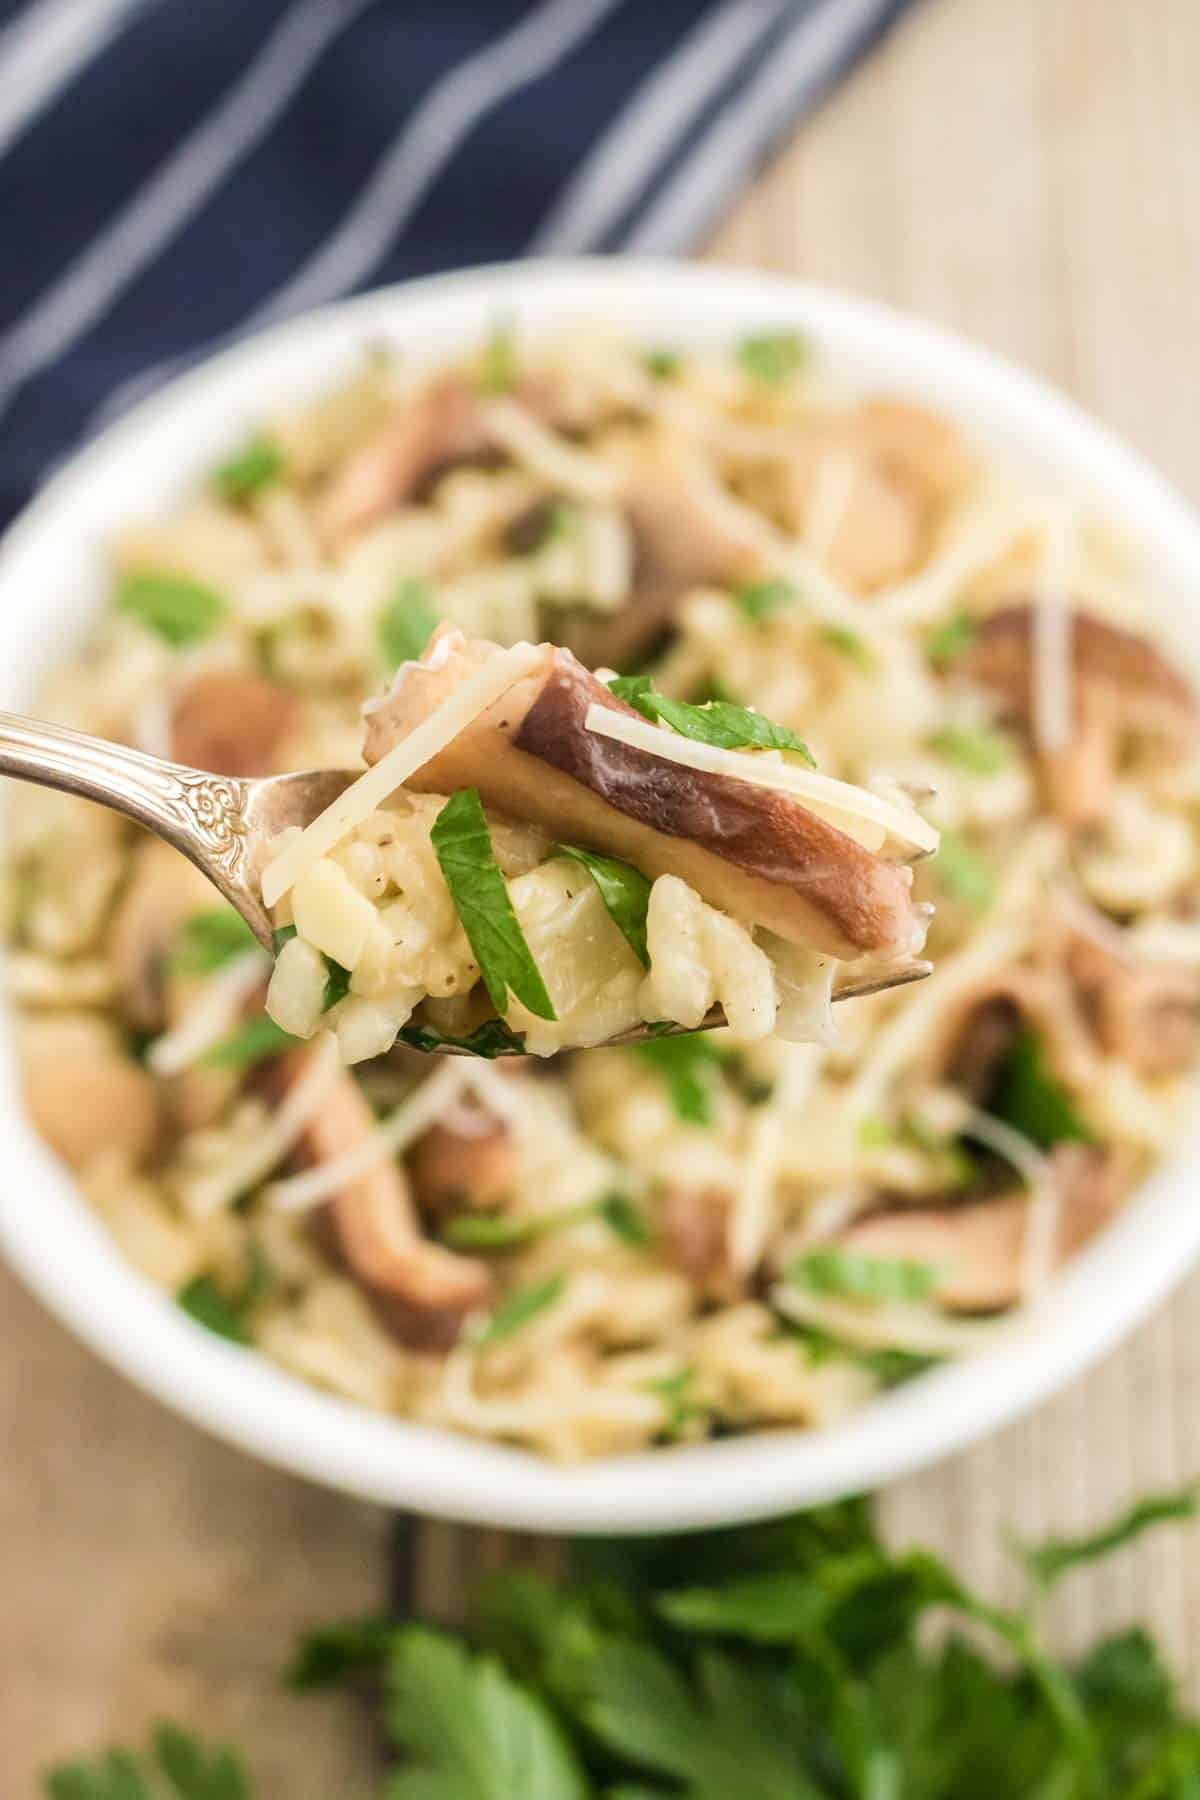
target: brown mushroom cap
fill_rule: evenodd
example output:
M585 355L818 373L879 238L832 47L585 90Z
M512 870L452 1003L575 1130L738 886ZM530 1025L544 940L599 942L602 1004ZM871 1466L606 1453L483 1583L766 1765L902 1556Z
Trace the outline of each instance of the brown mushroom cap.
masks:
M431 1126L414 1144L408 1158L408 1170L420 1216L438 1222L465 1208L486 1210L500 1206L513 1192L516 1176L513 1136L509 1124L480 1109L478 1113L479 1129L470 1131L440 1123Z
M338 1251L397 1337L416 1348L453 1343L467 1314L487 1304L492 1292L492 1274L483 1262L453 1252L423 1237L406 1180L396 1161L384 1157L346 1185L329 1204L330 1221ZM374 1130L375 1118L353 1075L342 1073L303 1133L302 1155L311 1163L323 1163L348 1153ZM292 1052L277 1064L270 1080L289 1088L300 1078L313 1053L308 1049Z
M861 1254L922 1262L940 1271L932 1298L946 1310L967 1313L996 1312L1015 1305L1022 1297L1022 1280L1029 1201L1024 1193L1010 1193L990 1199L930 1208L903 1207L869 1214L842 1233L836 1242ZM1052 1267L1059 1267L1089 1241L1119 1209L1124 1186L1118 1161L1109 1152L1078 1145L1059 1145L1050 1155L1051 1173L1059 1198L1058 1222L1052 1253Z
M171 758L188 766L232 777L250 778L275 773L281 746L298 723L301 707L296 695L259 675L243 671L214 669L197 674L177 698L171 713Z
M1040 756L1043 779L1052 809L1068 824L1079 827L1102 819L1112 790L1119 749L1128 737L1140 738L1166 749L1179 749L1195 741L1197 727L1196 699L1188 683L1147 639L1119 629L1081 610L1072 614L1070 660L1074 710L1071 742L1064 751ZM956 671L988 688L999 698L1004 714L1029 729L1034 719L1034 608L1020 602L983 620L971 645L956 665Z
M701 1290L712 1297L728 1301L736 1297L744 1286L734 1274L729 1261L727 1229L731 1207L729 1194L720 1188L684 1186L678 1183L670 1183L663 1197L660 1221L663 1251L666 1259L681 1270Z
M88 1015L64 1016L36 1020L23 1030L21 1048L22 1072L26 1107L37 1131L56 1153L74 1169L83 1169L104 1151L124 1151L133 1167L147 1163L157 1147L160 1128L159 1092L152 1077L124 1053L114 1032L101 1020Z
M447 793L476 786L485 803L569 842L583 843L625 859L650 877L673 873L718 907L765 926L786 939L840 958L909 950L915 931L909 868L883 861L784 793L679 765L587 730L584 719L591 704L638 718L567 651L545 645L540 666L519 681L405 784L417 791ZM421 721L492 649L441 627L430 645L451 648L427 664L407 664L395 690L369 714L364 756L373 763Z
M1194 1065L1200 1034L1200 971L1177 963L1139 962L1091 936L1078 933L1068 938L1064 952L1066 965L1087 1019L1103 1049L1126 1063L1138 1073L1151 1078L1178 1073Z

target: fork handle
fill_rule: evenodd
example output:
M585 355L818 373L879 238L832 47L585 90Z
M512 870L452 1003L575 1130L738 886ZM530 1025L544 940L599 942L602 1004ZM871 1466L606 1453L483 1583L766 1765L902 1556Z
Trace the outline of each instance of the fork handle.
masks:
M0 711L0 773L73 794L119 811L182 851L225 891L240 887L245 851L246 782L190 768L53 723Z

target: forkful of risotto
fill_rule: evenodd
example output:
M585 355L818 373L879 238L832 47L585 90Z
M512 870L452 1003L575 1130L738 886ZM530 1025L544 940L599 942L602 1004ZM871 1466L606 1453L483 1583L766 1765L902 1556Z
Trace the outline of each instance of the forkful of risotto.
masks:
M657 693L648 677L593 674L565 648L523 643L508 650L440 624L419 658L402 663L388 693L365 707L364 772L325 770L246 780L185 767L48 723L0 713L0 772L66 790L125 812L191 858L275 955L266 1008L278 1027L299 1040L330 1030L347 1064L380 1055L399 1040L422 1051L540 1055L728 1024L746 1041L771 1035L818 1042L830 1031L830 1002L919 980L929 909L913 902L911 861L936 849L939 835L905 798L824 776L794 732L724 699L695 705Z

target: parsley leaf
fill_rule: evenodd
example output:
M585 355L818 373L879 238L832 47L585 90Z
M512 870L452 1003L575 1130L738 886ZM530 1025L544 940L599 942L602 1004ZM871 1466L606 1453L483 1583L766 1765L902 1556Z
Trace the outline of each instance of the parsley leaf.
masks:
M431 841L457 913L471 947L493 1007L500 1015L506 1010L509 992L538 1018L555 1022L557 1014L523 933L495 858L480 795L476 789L463 789L449 798L431 830Z
M708 1408L694 1397L693 1391L696 1378L696 1369L690 1365L674 1374L645 1382L646 1390L657 1395L664 1401L667 1414L662 1432L668 1439L676 1439L683 1435L691 1423L708 1418Z
M185 577L165 574L135 573L124 577L117 590L116 603L119 610L139 619L142 624L155 632L174 648L181 648L208 637L226 612L226 601L215 590Z
M931 631L926 640L926 653L931 663L938 668L944 668L959 658L969 649L975 638L978 627L975 619L964 611L960 611L949 620Z
M177 934L175 946L169 960L170 972L180 975L196 975L210 973L242 953L255 947L257 941L249 926L241 916L230 908L215 908L193 914L184 920Z
M249 1020L228 1037L210 1048L200 1059L202 1066L243 1071L253 1068L262 1062L282 1054L302 1041L286 1032L265 1013Z
M655 1070L665 1082L677 1117L683 1122L706 1125L712 1122L712 1072L727 1062L727 1053L720 1046L710 1043L705 1033L691 1033L665 1036L631 1046L629 1053Z
M985 912L996 898L997 882L990 864L957 833L942 831L932 871L947 894L976 911Z
M933 749L973 774L988 775L997 773L1010 763L1011 755L1008 743L999 733L987 728L945 727L931 737L930 744Z
M398 1034L398 1039L410 1047L431 1054L444 1046L451 1046L488 1060L507 1054L524 1054L524 1040L501 1019L488 1019L466 1036L454 1036L420 1023L405 1025Z
M490 394L499 394L511 391L517 380L518 364L516 332L512 321L506 320L495 324L481 352L478 382L481 391Z
M617 676L608 683L611 692L641 713L653 723L665 723L685 738L729 749L773 749L796 753L811 767L817 766L806 745L794 733L749 709L717 700L698 705L668 698L654 691L647 676Z
M236 502L247 498L276 482L283 473L284 459L279 447L266 437L253 438L241 451L214 469L212 479L215 489L222 498Z
M742 339L737 348L737 357L744 370L758 380L769 385L780 385L792 379L804 366L810 355L809 346L799 333L792 331L756 334Z
M502 1252L523 1248L544 1237L591 1218L600 1218L623 1242L640 1247L650 1241L650 1234L644 1220L624 1193L614 1191L598 1199L550 1212L520 1217L484 1212L466 1212L450 1220L443 1233L444 1241L453 1248L477 1253Z
M733 597L735 603L745 616L755 622L761 622L796 602L800 593L793 584L783 579L772 579L751 584L737 591Z
M866 672L874 671L878 667L876 655L860 634L848 627L834 623L825 623L819 628L818 635L821 642Z
M239 1288L232 1296L227 1295L210 1274L202 1274L187 1282L178 1292L177 1301L181 1308L206 1329L235 1343L244 1345L250 1342L248 1323L250 1316L270 1289L273 1279L269 1265L261 1250L254 1245L246 1273Z
M1044 1150L1060 1142L1092 1142L1092 1134L1070 1093L1048 1067L1044 1046L1036 1034L1025 1030L1017 1040L997 1075L994 1089L987 1102L987 1110L1022 1133Z
M1160 1523L1194 1519L1200 1509L1200 1483L1193 1482L1179 1489L1146 1497L1098 1531L1075 1537L1051 1538L1040 1543L1013 1542L1013 1549L1039 1588L1047 1592L1070 1570L1099 1559L1136 1539Z
M215 1745L208 1746L171 1723L162 1723L154 1730L150 1752L142 1757L116 1749L94 1761L61 1764L46 1775L46 1793L53 1800L167 1800L251 1800L251 1790L241 1762L229 1748Z
M618 1190L614 1190L601 1198L597 1205L598 1212L615 1235L628 1245L635 1247L645 1246L652 1241L652 1234L643 1214L629 1197Z
M542 1312L557 1302L566 1287L566 1276L558 1273L539 1283L514 1290L505 1297L481 1327L474 1340L476 1348L485 1348L507 1339Z
M404 662L419 658L439 621L438 615L433 606L431 592L426 583L416 578L405 578L380 612L377 629L379 643L387 664L394 669Z
M911 1260L874 1256L830 1245L808 1251L789 1262L785 1271L786 1279L806 1287L817 1293L861 1301L917 1301L926 1298L937 1285L939 1271L931 1265Z
M641 872L628 863L574 846L557 844L549 854L573 858L591 875L607 911L644 967L650 967L647 943L647 912L652 883Z
M643 355L643 365L654 378L660 380L671 380L678 374L683 364L683 357L679 352L666 348L648 349Z

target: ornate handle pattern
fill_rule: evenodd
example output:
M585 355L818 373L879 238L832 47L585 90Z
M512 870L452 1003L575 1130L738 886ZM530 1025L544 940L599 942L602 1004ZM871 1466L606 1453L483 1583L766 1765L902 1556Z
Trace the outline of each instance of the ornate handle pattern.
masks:
M173 844L227 890L241 889L245 880L247 782L196 770L54 724L0 711L0 772L64 791L115 808Z

